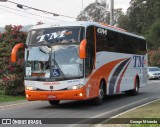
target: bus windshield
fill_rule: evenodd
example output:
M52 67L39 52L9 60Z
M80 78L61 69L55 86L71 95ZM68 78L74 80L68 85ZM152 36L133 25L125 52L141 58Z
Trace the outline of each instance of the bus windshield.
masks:
M57 45L55 46L44 46L30 47L27 49L26 62L26 77L30 78L49 79L55 79L70 78L79 77L83 76L83 60L79 58L78 49L79 51L79 45Z
M29 35L29 42L26 43L29 45L46 44L64 43L79 43L81 38L81 34L84 34L80 31L82 31L82 27L58 27L60 28L56 28L42 29L32 30Z

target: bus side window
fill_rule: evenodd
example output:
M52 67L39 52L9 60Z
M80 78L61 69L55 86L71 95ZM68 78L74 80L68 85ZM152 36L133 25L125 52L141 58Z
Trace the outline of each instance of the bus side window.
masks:
M96 47L96 51L99 52L103 51L114 52L116 51L116 46L115 33L109 30L107 30L107 35L101 34L97 32L96 35L96 44L97 42ZM97 28L98 30L98 27Z

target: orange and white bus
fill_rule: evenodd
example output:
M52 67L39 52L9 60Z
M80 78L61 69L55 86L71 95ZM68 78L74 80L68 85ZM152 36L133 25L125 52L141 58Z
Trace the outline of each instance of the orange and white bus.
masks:
M93 22L80 22L77 21L73 22L56 23L52 25L48 25L44 24L33 27L29 32L27 39L26 44L19 43L13 48L11 58L14 63L16 60L16 53L19 48L25 47L25 82L24 80L26 97L28 101L42 100L46 100L52 105L59 104L60 100L85 100L92 99L95 104L101 104L105 95L111 95L123 92L128 95L134 95L138 94L139 88L147 84L147 52L145 39L141 36L129 33L121 29Z

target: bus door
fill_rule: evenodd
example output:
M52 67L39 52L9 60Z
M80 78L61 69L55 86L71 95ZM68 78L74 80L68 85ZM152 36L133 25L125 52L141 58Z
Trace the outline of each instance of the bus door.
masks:
M86 52L87 56L86 54L85 65L85 77L88 78L89 78L92 72L93 72L95 61L95 39L94 26L89 26L86 31L86 37L87 43L86 48ZM92 85L88 87L90 87L90 91L89 95L90 97L94 96L97 89L96 88L95 86L94 88L95 84L95 79L92 79L88 84Z

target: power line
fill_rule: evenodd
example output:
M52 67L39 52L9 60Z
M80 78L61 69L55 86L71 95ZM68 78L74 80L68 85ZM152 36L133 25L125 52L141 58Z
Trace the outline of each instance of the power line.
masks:
M12 3L18 5L16 6L22 9L24 8L22 7L26 7L30 9L31 9L42 12L48 14L52 14L54 16L63 16L64 17L76 19L75 17L68 16L64 15L51 12L39 9L28 6L20 4L15 2L10 1L6 1Z
M17 11L26 13L31 15L38 16L44 18L45 18L52 20L63 21L65 20L60 20L47 17L39 15L36 14L23 11L20 11L20 10L9 7L2 5L0 5L2 7L6 8Z
M13 13L11 14L19 15L19 16L27 18L38 21L37 19L26 16L15 13L1 8L0 9L6 12ZM49 23L52 23L50 22L46 21Z

